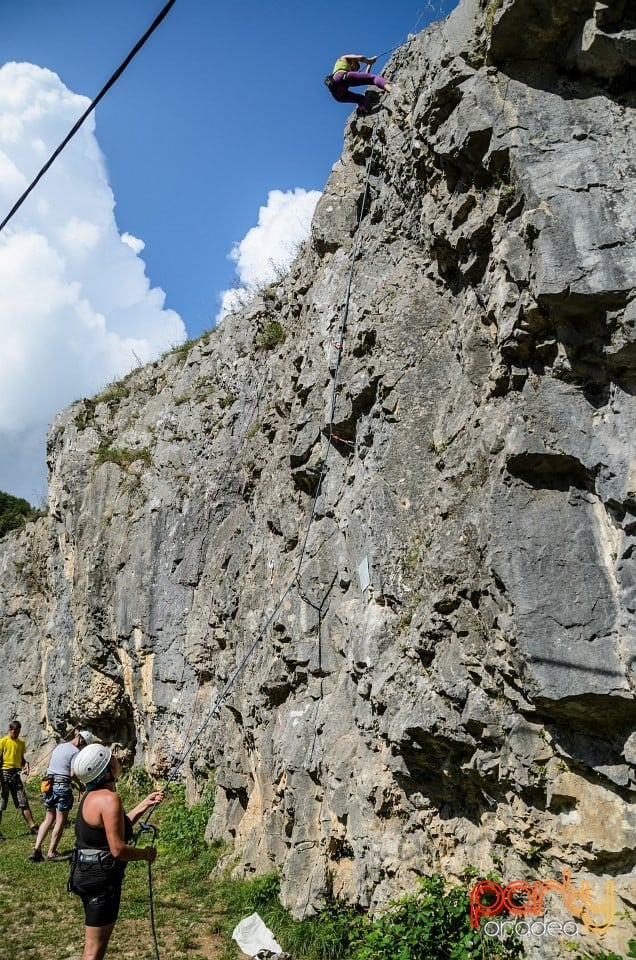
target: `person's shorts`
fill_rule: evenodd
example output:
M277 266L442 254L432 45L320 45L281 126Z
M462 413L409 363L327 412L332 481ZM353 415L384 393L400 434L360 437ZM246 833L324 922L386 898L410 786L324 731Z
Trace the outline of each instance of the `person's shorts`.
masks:
M121 882L106 888L100 892L91 895L85 894L80 895L85 910L85 925L92 927L103 927L116 922L119 911L121 896Z
M3 770L2 787L2 800L0 809L5 810L8 805L9 794L11 796L15 806L20 809L30 809L21 776L19 771L8 772Z
M74 796L72 788L59 786L57 787L53 786L51 790L44 795L44 806L49 811L56 810L62 812L70 811L74 802Z
M114 859L108 851L95 852L84 858L82 851L74 851L73 864L67 888L80 897L84 906L86 926L97 927L106 926L115 922L118 915L125 864Z

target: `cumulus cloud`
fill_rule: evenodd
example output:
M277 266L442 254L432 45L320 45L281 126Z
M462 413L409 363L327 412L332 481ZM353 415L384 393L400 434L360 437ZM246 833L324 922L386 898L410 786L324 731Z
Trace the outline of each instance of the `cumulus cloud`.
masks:
M115 202L91 115L0 236L0 336L0 489L32 500L45 489L45 440L47 428L57 412L73 400L99 392L107 382L122 376L140 362L147 362L186 338L184 325L178 314L164 308L165 294L160 288L152 288L139 255L144 248L143 240L118 231L114 213ZM8 211L90 101L68 90L56 74L29 63L8 63L0 68L0 210Z
M309 235L311 221L317 203L321 195L319 191L308 191L301 188L288 191L273 190L269 192L266 205L260 207L257 226L251 228L242 240L235 244L229 256L236 264L238 286L225 292L221 295L221 308L217 316L217 321L240 305L260 287L278 278L291 264L299 247Z
M141 253L145 247L144 241L126 232L124 232L121 236L122 241L128 245L137 254Z

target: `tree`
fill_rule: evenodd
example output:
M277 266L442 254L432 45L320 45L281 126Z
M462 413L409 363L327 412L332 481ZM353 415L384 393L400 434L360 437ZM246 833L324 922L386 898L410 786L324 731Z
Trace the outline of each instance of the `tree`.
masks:
M2 537L11 530L19 527L30 520L40 515L25 499L15 497L9 494L0 491L0 537Z

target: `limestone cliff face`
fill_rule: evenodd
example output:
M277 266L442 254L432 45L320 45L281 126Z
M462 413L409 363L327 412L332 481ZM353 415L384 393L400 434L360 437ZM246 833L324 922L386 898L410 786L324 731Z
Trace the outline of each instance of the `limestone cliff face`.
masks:
M50 515L0 543L2 664L0 715L18 710L31 743L42 747L77 716L165 774L204 722L220 691L283 597L283 601L217 715L200 734L186 766L193 783L215 770L218 798L210 832L232 841L246 871L282 868L284 901L297 915L315 909L330 883L337 894L376 908L424 873L498 870L504 879L558 877L564 868L599 891L609 879L617 889L617 913L602 941L605 949L625 949L635 897L635 732L636 358L636 27L628 2L525 0L466 0L447 22L435 25L400 49L389 67L398 87L376 122L350 120L342 153L317 209L310 240L288 276L213 333L59 415L49 436ZM349 276L351 288L333 411L333 444L326 444ZM543 941L536 956L559 955L566 945ZM357 233L369 160L368 194Z

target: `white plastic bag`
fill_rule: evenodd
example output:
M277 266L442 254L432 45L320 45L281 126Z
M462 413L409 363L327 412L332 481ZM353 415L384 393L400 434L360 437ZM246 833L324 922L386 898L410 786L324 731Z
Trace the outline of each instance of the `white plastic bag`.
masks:
M260 950L268 950L276 954L282 954L282 948L276 941L272 933L266 926L258 914L254 913L239 922L232 933L232 937L237 943L242 952L253 958Z

